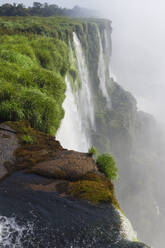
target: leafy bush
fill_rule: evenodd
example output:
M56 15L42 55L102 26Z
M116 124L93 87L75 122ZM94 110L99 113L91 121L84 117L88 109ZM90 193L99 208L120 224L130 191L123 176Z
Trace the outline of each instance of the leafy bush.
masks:
M113 157L109 154L102 154L100 155L99 155L96 161L99 171L105 174L109 179L113 180L117 179L118 175L117 170L118 172L116 165L116 163Z

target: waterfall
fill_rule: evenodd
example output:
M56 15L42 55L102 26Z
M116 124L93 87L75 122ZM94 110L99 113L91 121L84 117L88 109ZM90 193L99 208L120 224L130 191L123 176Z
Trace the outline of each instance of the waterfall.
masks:
M100 36L100 32L98 29L99 44L100 50L98 66L98 75L100 83L99 86L102 93L105 98L106 98L107 104L108 107L111 108L111 101L110 97L108 93L107 86L107 75L109 78L109 73L107 73L107 67L106 63L108 63L105 61L103 48L102 43L101 34ZM107 38L107 34L108 33L104 32L105 44L105 50L108 49Z
M121 235L126 239L130 241L137 241L137 234L134 230L131 223L125 215L119 210L118 211L120 216L121 222Z
M57 133L56 137L61 143L64 148L71 149L82 152L87 152L91 145L90 132L92 129L95 130L95 117L94 105L89 74L85 57L81 44L76 34L73 32L73 40L76 58L78 73L81 86L76 93L72 91L71 84L68 76L66 76L66 85L67 83L66 97L63 106L65 113L64 119L62 120L60 128ZM70 62L73 63L73 51L70 45Z
M94 130L95 128L95 120L94 116L95 116L93 100L92 93L91 84L89 76L89 74L85 57L81 44L76 34L77 33L73 33L73 38L76 55L77 62L80 80L81 82L81 88L79 92L79 102L80 112L82 117L83 125L88 129L90 125Z
M75 94L73 92L71 88L71 83L68 76L66 76L66 82L67 88L66 93L66 97L63 104L63 108L65 111L65 115L63 120L62 121L60 128L57 133L56 137L60 142L63 147L69 149L83 152L87 152L90 146L90 143L88 138L83 127L81 117L77 103L77 98Z

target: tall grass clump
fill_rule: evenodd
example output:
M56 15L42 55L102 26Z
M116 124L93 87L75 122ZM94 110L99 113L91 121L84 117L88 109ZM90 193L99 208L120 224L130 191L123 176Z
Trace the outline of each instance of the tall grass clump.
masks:
M27 120L31 123L32 127L50 134L54 135L59 127L61 119L63 118L64 114L62 107L62 103L65 97L65 92L66 88L65 81L65 76L70 67L68 47L65 42L51 37L41 36L38 34L33 35L27 32L27 22L26 25L22 24L21 28L26 30L26 32L18 35L13 34L9 35L4 34L0 36L0 117L0 121L8 121ZM11 22L6 28L11 30L17 27ZM0 34L2 26L0 21Z

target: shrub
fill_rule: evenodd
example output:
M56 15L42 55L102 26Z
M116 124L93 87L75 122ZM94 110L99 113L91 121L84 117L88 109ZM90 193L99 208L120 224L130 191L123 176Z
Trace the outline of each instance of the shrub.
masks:
M98 167L99 171L105 174L109 179L113 180L117 179L118 175L117 170L118 172L116 165L116 163L113 157L109 154L103 154L99 155L96 162Z

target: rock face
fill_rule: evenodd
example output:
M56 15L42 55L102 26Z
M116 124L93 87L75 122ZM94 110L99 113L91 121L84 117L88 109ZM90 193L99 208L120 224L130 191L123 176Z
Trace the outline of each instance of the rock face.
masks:
M147 246L138 242L132 242L127 240L122 228L122 221L119 212L120 209L114 193L114 187L110 180L98 172L95 162L89 154L80 153L63 149L59 143L54 138L50 136L32 129L28 123L7 123L0 126L0 179L5 179L0 182L0 247L4 248L8 247L35 248L67 248L71 247L76 248L92 247L101 248L147 248Z
M9 243L12 248L17 240L17 246L23 248L36 248L38 247L43 248L47 247L48 248L102 248L147 248L147 246L141 243L126 241L120 231L121 222L119 215L115 208L112 204L108 204L92 205L87 202L74 199L68 196L67 197L63 197L53 189L48 191L42 190L52 184L53 180L44 178L45 177L17 172L0 183L0 231L0 238L3 231L3 237L0 239L0 247L5 248L5 244ZM37 186L42 185L42 188L33 190L30 185ZM3 230L8 225L7 231ZM21 236L22 237L17 236L17 231ZM1 246L1 241L3 241L3 245ZM13 237L20 237L17 239ZM14 218L10 218L14 215Z
M78 179L86 175L87 173L92 172L96 172L98 171L95 163L91 156L88 154L81 153L73 151L60 151L62 152L58 152L53 160L51 160L39 163L34 166L31 171L38 174L55 178L72 179Z
M7 169L9 163L11 168L13 163L14 165L15 161L14 152L19 146L15 131L8 126L4 124L1 124L0 127L0 179L2 179L6 176L7 176L9 172ZM6 165L6 168L5 166Z

